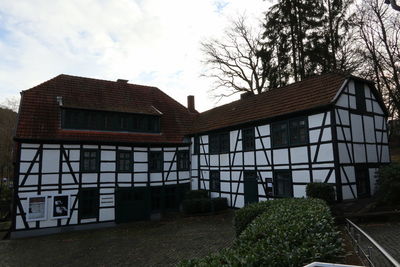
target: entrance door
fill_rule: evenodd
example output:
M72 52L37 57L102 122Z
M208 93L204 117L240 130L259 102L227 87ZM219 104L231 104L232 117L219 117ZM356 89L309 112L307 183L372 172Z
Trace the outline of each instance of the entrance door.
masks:
M358 198L365 198L370 196L370 186L368 170L367 166L363 165L358 165L360 166L355 166L356 181L357 187L357 194Z
M116 191L116 222L118 223L134 221L147 220L149 217L149 193L147 187L140 187L136 188L118 188Z
M247 205L251 203L258 202L258 188L256 171L244 171L244 197L245 205Z

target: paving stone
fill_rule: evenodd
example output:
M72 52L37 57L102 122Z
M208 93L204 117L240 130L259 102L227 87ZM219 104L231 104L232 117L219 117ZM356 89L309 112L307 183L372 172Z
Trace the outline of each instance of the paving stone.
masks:
M377 242L381 246L396 260L400 263L400 223L382 223L380 224L370 224L362 225L361 228Z
M217 215L169 219L156 222L139 222L120 225L114 228L86 231L78 231L54 235L14 240L6 240L0 241L0 255L2 255L0 266L174 266L181 260L204 256L231 245L234 239L233 218L233 211Z

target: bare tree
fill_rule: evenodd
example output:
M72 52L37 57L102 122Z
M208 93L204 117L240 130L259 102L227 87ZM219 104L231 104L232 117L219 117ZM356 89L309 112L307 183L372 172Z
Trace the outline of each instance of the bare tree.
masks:
M391 117L395 117L399 115L400 109L400 26L400 13L395 12L380 0L365 0L358 8L357 26L359 31L360 42L360 47L364 47L360 51L365 60L365 65L361 68L361 73L367 78L374 80L388 107Z
M214 95L220 99L241 92L248 92L254 94L258 94L266 90L267 77L263 72L263 63L257 52L262 48L260 41L262 37L261 32L257 32L246 24L246 20L245 16L241 16L232 22L232 26L226 30L222 39L212 39L201 43L201 48L206 57L203 61L207 68L206 72L202 76L210 78L214 81Z

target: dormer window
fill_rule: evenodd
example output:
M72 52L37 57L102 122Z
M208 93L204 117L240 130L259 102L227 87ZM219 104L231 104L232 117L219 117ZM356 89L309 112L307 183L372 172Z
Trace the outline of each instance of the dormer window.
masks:
M160 117L155 115L138 114L104 111L86 110L80 109L62 108L62 120L61 125L63 129L86 130L111 131L130 132L160 133Z

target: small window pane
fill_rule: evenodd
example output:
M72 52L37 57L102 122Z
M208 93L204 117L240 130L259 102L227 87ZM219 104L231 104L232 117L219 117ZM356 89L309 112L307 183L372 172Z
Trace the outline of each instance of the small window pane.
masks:
M228 133L224 133L220 134L220 153L228 153L230 149L230 145L229 132Z
M81 167L81 171L86 172L96 172L98 171L99 155L98 151L96 150L82 150Z
M132 153L129 151L118 151L117 154L117 170L120 172L130 172L132 168Z
M366 110L366 104L365 95L364 84L361 82L355 82L356 101L357 110L362 111L362 112Z
M209 135L209 149L211 154L218 154L219 152L219 146L220 148L219 141L219 136L216 134L212 134L214 135Z
M189 170L189 162L190 164L189 157L189 151L185 150L186 151L178 151L177 156L177 166L178 170Z
M243 150L245 151L254 150L255 148L255 129L253 128L250 128L242 130L242 136Z
M192 153L196 154L200 154L200 138L197 136L195 136L194 139L194 149L193 147L194 152Z
M282 122L280 123L276 123L272 124L272 139L273 145L274 147L287 146L288 144L288 131L287 124L286 122Z
M281 197L292 197L293 195L293 190L292 179L290 171L276 171L274 176L275 180L274 187L275 185L275 195Z
M305 118L300 119L292 120L290 122L290 141L292 145L299 144L306 144L307 142L308 135L307 134L307 122Z
M153 151L149 152L149 171L154 172L159 172L163 170L163 153L160 151Z

